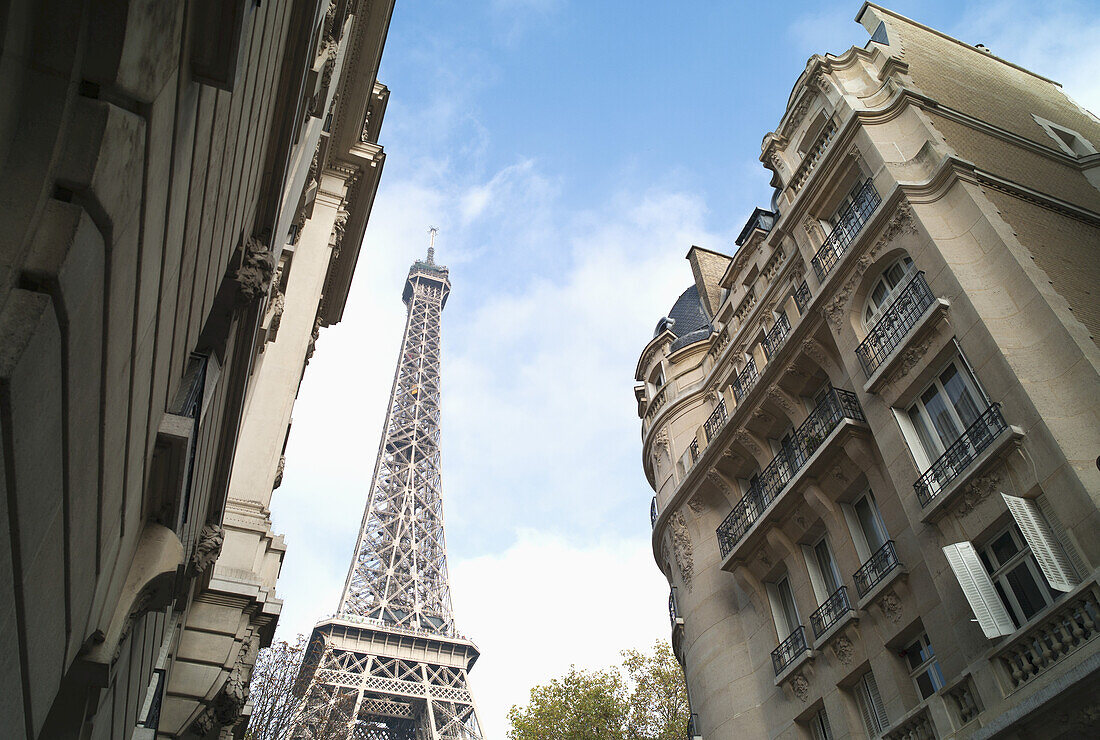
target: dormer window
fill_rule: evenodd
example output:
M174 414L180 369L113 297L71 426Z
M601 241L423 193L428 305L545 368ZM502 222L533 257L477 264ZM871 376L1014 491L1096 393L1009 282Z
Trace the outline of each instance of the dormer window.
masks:
M1097 153L1096 148L1083 136L1075 131L1037 116L1032 116L1063 152L1078 158Z

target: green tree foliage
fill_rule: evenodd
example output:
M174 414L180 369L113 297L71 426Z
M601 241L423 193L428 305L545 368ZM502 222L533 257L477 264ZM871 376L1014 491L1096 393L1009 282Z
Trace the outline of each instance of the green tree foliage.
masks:
M681 669L668 643L657 641L651 653L624 650L622 666L598 671L579 671L574 667L564 676L532 689L529 703L524 707L514 706L509 713L511 740L685 740L689 713L686 689Z

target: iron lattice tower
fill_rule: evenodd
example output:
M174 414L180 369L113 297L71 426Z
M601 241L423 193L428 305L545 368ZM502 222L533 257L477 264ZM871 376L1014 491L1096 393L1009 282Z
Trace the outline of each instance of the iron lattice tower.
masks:
M479 740L483 737L466 675L480 654L473 643L455 632L447 568L441 493L440 452L440 369L441 315L451 288L447 268L435 264L432 246L426 258L413 263L402 293L408 313L384 429L364 514L337 615L315 626L300 674L301 707L292 737L302 740Z

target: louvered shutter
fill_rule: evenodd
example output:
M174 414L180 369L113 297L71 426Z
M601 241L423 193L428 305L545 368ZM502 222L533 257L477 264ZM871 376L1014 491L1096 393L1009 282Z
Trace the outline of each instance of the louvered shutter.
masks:
M993 638L1012 634L1016 630L1012 620L971 543L967 541L948 545L942 549L986 637Z
M857 702L868 736L873 738L878 736L876 724L873 711L870 706L871 701L865 684L865 680L861 679L857 686Z
M827 714L824 708L819 711L818 715L820 723L822 736L821 735L821 740L833 740L833 737L829 723Z
M1039 495L1034 499L1040 511L1050 527L1056 539L1061 545L1064 552L1073 566L1078 578L1082 578L1089 573L1090 569L1086 566L1077 547L1069 536L1057 514L1053 510L1046 495Z
M830 595L825 585L814 550L810 546L802 544L801 548L814 593L818 604L822 604L828 599Z
M881 733L886 731L890 724L874 677L873 672L868 672L864 678L870 700L870 704L876 721L877 732Z
M1052 588L1065 592L1072 591L1079 582L1073 567L1034 500L1002 494L1007 506L1029 546L1044 575Z

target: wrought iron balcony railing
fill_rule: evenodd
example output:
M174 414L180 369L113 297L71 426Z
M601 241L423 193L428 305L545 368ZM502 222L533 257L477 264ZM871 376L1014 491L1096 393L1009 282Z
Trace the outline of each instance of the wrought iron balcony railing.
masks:
M1002 415L999 403L993 403L945 451L913 485L922 507L926 506L949 484L972 463L976 460L983 451L1008 428Z
M696 463L698 461L700 453L698 439L694 438L691 442L689 446L691 460L692 464Z
M736 376L731 384L735 395L736 400L740 401L743 397L755 384L758 379L758 374L754 358L750 357L742 371Z
M812 298L807 282L804 280L795 290L793 295L800 314L804 313Z
M865 562L856 572L853 577L859 597L865 596L892 571L901 566L897 556L894 541L888 541Z
M935 299L925 280L923 272L917 271L911 277L907 284L891 303L868 333L866 337L856 349L856 354L868 379L905 337Z
M789 321L785 313L781 313L770 330L764 335L763 346L766 357L770 360L774 355L790 332L791 328Z
M833 229L812 259L811 263L819 281L822 282L847 250L881 201L881 197L874 188L872 180L868 179L860 188L855 197L838 215Z
M677 627L679 618L678 607L676 596L676 587L671 587L668 604L669 604L670 626L674 629Z
M797 658L809 649L806 639L804 626L799 625L771 654L774 671L777 676Z
M847 593L846 587L842 585L810 616L811 624L815 637L819 637L835 624L846 614L850 611L851 607Z
M657 500L656 496L653 496L651 502L650 510L651 526L655 525L656 520L658 516L658 509Z
M691 713L688 724L687 734L688 740L701 740L702 736L700 727L698 714L694 713Z
M751 487L719 526L716 532L722 557L728 555L739 541L776 498L786 485L805 464L831 432L845 419L863 422L865 418L854 393L831 387L826 395L794 433L790 444L777 454L757 479L757 484Z
M704 424L704 429L708 443L711 442L721 429L727 420L727 414L724 399L720 399L717 405Z

